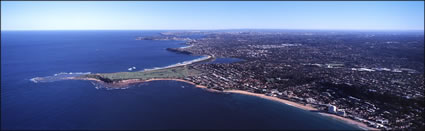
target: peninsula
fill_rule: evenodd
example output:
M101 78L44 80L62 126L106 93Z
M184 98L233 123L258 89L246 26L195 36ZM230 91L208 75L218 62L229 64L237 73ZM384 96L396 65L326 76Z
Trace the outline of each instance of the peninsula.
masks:
M365 129L419 129L424 127L422 115L424 111L424 83L423 34L370 32L332 32L310 31L299 32L283 31L265 31L221 32L208 31L204 32L172 32L162 33L161 36L136 38L136 40L185 40L186 48L171 48L166 50L187 54L200 56L208 54L208 59L202 59L195 62L188 62L155 69L136 72L100 73L68 78L71 79L92 80L107 85L112 88L121 88L131 84L156 80L175 80L190 83L211 91L229 93L237 93L257 96L291 105L303 109L318 112L324 115L356 125ZM243 59L244 61L231 63L211 64L202 63L202 61L211 60L217 58L234 58ZM193 35L204 36L196 39L189 37Z

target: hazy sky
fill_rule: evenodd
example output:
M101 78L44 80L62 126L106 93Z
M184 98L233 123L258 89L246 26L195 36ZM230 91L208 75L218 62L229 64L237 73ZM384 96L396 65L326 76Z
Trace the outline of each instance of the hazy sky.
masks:
M181 2L162 2L132 1L122 2L114 1L110 2L100 1L83 2L83 1L48 2L44 1L20 2L7 2L1 1L1 30L129 30L174 29L290 29L350 29L361 30L365 29L370 30L424 30L424 1L414 2L387 2L355 1L349 2L345 1L323 2L289 2L285 1L277 2L250 2L246 1L232 2Z

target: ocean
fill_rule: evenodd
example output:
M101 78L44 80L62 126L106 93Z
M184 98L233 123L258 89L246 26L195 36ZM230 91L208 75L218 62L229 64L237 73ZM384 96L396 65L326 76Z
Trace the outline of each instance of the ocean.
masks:
M196 87L187 83L175 81L155 81L138 84L126 89L109 90L96 88L90 81L69 80L35 83L30 80L36 77L45 77L60 73L69 73L86 72L97 73L126 71L133 66L140 70L166 66L203 57L168 52L166 48L175 48L185 46L183 41L164 41L134 40L139 36L158 35L159 31L1 31L1 129L139 129L321 129L358 130L359 128L344 123L321 115L276 102L252 96L211 92ZM224 60L216 63L228 62L230 60Z

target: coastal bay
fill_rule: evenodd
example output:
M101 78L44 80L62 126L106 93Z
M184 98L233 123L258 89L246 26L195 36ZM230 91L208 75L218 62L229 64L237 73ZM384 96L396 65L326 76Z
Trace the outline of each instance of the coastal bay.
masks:
M10 39L2 43L2 50L7 49L8 54L2 55L2 121L2 129L300 129L341 129L354 130L358 128L343 123L338 121L325 119L310 112L304 112L299 109L293 109L281 104L277 104L268 100L224 93L179 77L169 77L165 75L159 78L147 77L141 81L126 73L120 73L130 77L117 78L114 86L120 86L122 90L104 90L104 88L95 88L102 80L91 78L84 78L90 81L80 81L85 77L73 76L79 72L90 72L89 74L113 74L119 72L126 72L128 67L134 66L140 69L153 69L146 72L162 71L156 68L201 58L202 56L192 56L170 52L164 49L171 47L178 48L180 42L164 41L136 41L127 39L139 33L129 32L124 35L119 32L79 32L53 32L42 35L36 35L26 32L15 34L5 34L20 38L25 37L34 39ZM79 38L66 41L62 39L52 39L52 34L61 37ZM104 34L105 41L93 43L99 39L90 36ZM39 76L51 76L48 81L35 83L30 79L39 80L45 78ZM161 70L169 73L174 68L182 68L193 64L178 66ZM60 48L54 43L68 43L69 48ZM27 43L35 43L38 47L19 46ZM73 51L74 48L87 49L80 51ZM52 44L42 45L48 40ZM21 60L12 62L12 58ZM80 76L87 75L87 73L81 73ZM73 74L71 78L65 74ZM55 53L57 58L50 55ZM129 74L142 72L134 71ZM302 121L309 120L309 124ZM22 50L28 53L21 54ZM34 41L42 41L40 44ZM59 80L54 80L59 76Z
M232 93L254 96L264 99L274 101L295 107L304 110L317 112L322 115L328 117L353 125L365 130L378 130L377 128L373 128L363 123L346 118L333 114L325 112L319 112L319 110L313 107L301 104L287 100L262 94L256 93L240 90L221 90L211 89L206 86L197 84L191 81L184 80L185 77L192 76L196 76L203 73L199 70L193 69L188 68L187 65L199 63L203 63L206 61L210 61L216 59L212 56L208 56L203 58L197 59L187 62L180 63L168 66L162 68L150 69L146 69L142 71L136 72L131 72L103 73L83 75L78 77L70 77L69 79L91 80L102 83L105 85L108 85L107 88L126 88L134 84L155 81L162 81L167 80L178 81L188 83L211 92ZM183 47L184 48L189 48L194 45ZM173 52L179 50L172 50Z

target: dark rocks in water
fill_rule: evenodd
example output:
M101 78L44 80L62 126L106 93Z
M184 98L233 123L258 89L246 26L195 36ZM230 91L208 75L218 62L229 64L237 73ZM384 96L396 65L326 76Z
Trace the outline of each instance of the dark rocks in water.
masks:
M155 40L153 38L149 37L138 37L134 40Z
M145 37L145 38L140 39L142 40L154 40L154 38L150 38Z
M188 51L181 50L174 48L167 48L166 50L178 53L191 55L192 53Z
M81 77L94 78L100 80L106 83L113 83L114 81L110 79L102 77L102 76L95 74L87 74L89 75L85 75Z

